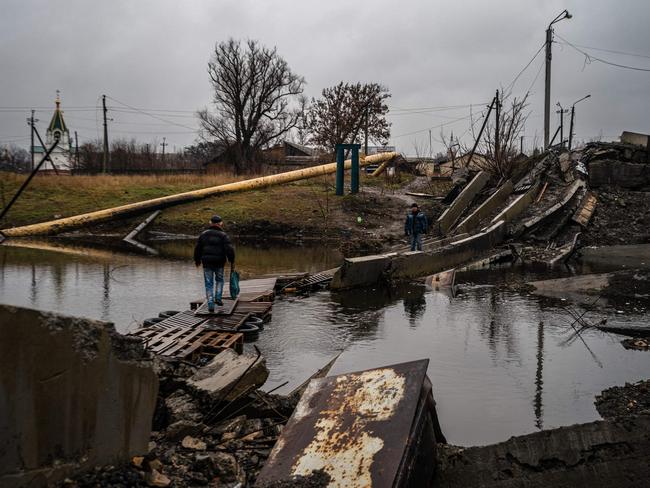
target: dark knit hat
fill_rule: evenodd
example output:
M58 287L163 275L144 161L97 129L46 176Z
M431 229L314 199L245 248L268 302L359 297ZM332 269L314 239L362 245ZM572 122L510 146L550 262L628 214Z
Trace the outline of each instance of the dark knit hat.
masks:
M222 222L223 219L218 215L213 215L210 220L212 224L217 224L221 222Z

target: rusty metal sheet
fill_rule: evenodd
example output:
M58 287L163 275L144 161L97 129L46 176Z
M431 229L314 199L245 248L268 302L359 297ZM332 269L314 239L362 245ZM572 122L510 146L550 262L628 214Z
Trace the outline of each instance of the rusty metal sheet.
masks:
M372 487L376 488L393 487L407 444L426 375L428 359L370 370L311 380L291 418L284 429L259 476L257 482L261 484L287 479L296 475L307 475L321 468L332 478L328 486L337 488Z

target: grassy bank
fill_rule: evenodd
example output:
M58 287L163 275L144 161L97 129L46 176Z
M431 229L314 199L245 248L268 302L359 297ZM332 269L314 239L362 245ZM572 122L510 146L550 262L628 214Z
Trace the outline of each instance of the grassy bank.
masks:
M3 228L20 225L24 225L111 207L205 187L223 184L242 179L229 174L217 174L215 175L176 175L128 176L124 175L72 176L39 175L34 178L7 215L1 224ZM2 172L0 176L0 205L5 206L26 178L26 175Z
M376 231L401 214L401 204L390 197L397 184L386 185L383 180L362 175L362 193L354 196L335 197L334 192L334 175L245 192L222 195L166 209L153 225L151 229L177 233L194 234L203 228L210 216L216 213L223 217L231 232L251 236L301 238L306 237L339 239L345 235L358 237L370 231ZM239 177L229 174L215 175L115 176L37 176L1 223L3 228L34 223L153 198L254 177L250 175ZM3 205L8 202L26 176L6 173L0 176L0 198ZM118 224L128 228L133 222ZM406 176L402 183L410 180Z

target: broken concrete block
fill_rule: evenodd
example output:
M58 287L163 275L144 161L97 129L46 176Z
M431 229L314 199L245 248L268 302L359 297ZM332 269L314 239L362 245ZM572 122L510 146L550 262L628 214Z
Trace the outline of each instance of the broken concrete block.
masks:
M234 455L223 452L216 452L207 454L196 454L196 468L207 475L212 478L218 477L220 481L224 483L245 482L245 475L242 469L239 465Z
M208 364L200 369L186 382L189 386L195 389L200 393L205 394L213 401L231 401L244 395L262 386L268 377L269 371L266 366L266 360L262 357L256 360L255 356L247 354L239 355L231 349L226 349L220 353Z
M336 272L330 285L332 289L350 288L360 286L377 283L389 266L395 253L387 254L358 257L345 259L343 264Z
M204 431L206 427L204 424L194 422L186 420L180 420L169 425L165 431L165 438L172 440L180 440L189 435L195 435Z
M162 487L162 488L166 487L170 485L171 481L168 477L161 473L156 470L153 470L145 475L145 480L149 486L158 487Z
M439 470L432 486L443 486L451 488L511 488L517 486L536 488L559 486L579 488L644 486L650 474L650 465L647 461L650 456L650 417L641 415L620 422L614 421L599 421L517 436L499 444L467 448L451 454L448 459L442 461L446 469Z
M52 485L89 467L118 462L129 463L133 457L147 452L152 419L158 390L158 380L140 342L116 333L112 324L79 318L2 305L0 313L0 487Z
M206 442L196 438L189 435L184 437L181 443L182 447L192 450L202 451L206 450L207 446Z
M175 423L182 420L197 423L202 420L203 416L194 398L182 390L178 390L165 399L165 405L169 412L171 422Z

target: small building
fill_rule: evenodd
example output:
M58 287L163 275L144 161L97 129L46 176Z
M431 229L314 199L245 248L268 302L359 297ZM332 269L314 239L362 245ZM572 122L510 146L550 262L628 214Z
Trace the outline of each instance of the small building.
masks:
M49 159L44 162L39 171L48 173L51 172L63 172L70 173L73 169L72 146L69 130L64 120L63 113L60 107L61 104L59 95L57 90L56 106L54 113L46 131L45 148L41 146L33 146L34 155L44 155L54 142L58 136L59 142L57 146L50 154Z
M284 140L271 147L262 151L264 157L264 161L268 164L285 166L310 166L330 162L331 157L323 153L317 148L307 146L295 143L287 140Z

